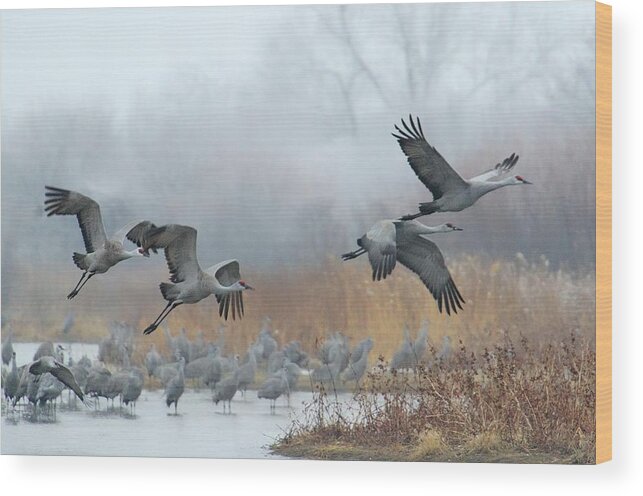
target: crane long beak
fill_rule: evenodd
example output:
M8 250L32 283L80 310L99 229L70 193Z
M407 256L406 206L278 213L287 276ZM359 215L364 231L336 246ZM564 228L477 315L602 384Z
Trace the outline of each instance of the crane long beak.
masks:
M460 228L456 226L455 227L454 225L453 230L458 231L463 231L463 228Z
M249 290L253 290L256 288L249 286L251 285L245 284L245 289Z
M532 185L533 183L527 180L523 179L523 184L525 184Z

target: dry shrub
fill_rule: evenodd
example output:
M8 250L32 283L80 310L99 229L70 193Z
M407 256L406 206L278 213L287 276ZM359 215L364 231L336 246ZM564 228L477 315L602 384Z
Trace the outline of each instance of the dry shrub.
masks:
M487 431L475 435L466 442L464 449L469 453L483 454L496 453L504 451L507 449L507 443L505 443L500 435L494 431Z
M439 432L429 429L419 434L417 441L413 449L412 456L413 459L422 460L438 454L444 451L445 445Z
M502 343L478 353L469 351L461 341L459 349L449 360L441 360L433 349L427 364L412 373L391 373L383 363L371 372L367 384L354 395L354 401L342 402L322 388L318 390L312 403L307 406L304 417L294 423L290 432L281 440L284 446L301 435L323 442L341 441L368 448L401 445L411 447L428 446L425 457L431 457L443 443L442 453L448 449L468 453L481 453L506 450L540 453L555 453L583 464L594 461L595 443L595 354L590 343L572 333L560 343L544 345L534 350L526 338L521 338L518 348L508 336Z

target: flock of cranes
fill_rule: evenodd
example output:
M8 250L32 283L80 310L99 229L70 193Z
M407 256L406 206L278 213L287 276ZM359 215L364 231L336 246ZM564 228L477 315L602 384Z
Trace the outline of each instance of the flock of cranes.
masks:
M50 341L42 343L37 349L33 356L33 360L18 367L16 363L16 354L12 347L11 335L2 342L2 365L10 365L10 370L2 375L3 397L15 407L16 403L25 396L35 407L39 404L43 406L57 399L66 387L73 392L87 406L86 395L79 384L75 375L70 368L64 365L62 353L64 349L61 345L54 346Z
M111 237L107 238L98 203L85 195L56 187L46 186L45 210L48 216L57 215L76 215L87 253L74 253L72 258L76 265L83 273L75 288L68 295L68 299L73 299L94 275L104 273L120 262L136 256L148 257L151 249L154 253L163 248L173 284L160 283L161 294L168 303L157 319L145 329L144 334L152 333L174 308L184 303L192 304L214 294L220 304L220 313L226 320L231 308L232 318L241 317L244 311L242 293L245 289L254 289L240 279L238 260L230 260L219 263L205 270L201 269L196 256L197 230L191 227L173 224L158 227L148 220L134 221L121 228ZM138 245L136 250L125 250L123 244L126 238Z
M359 249L341 256L346 261L367 253L372 269L373 280L379 281L390 275L398 262L417 274L436 301L440 312L444 309L448 315L462 308L463 298L449 272L439 248L425 237L432 234L462 230L450 223L429 227L414 220L419 217L437 212L457 212L472 206L484 195L505 186L532 184L520 176L509 175L520 158L514 153L491 169L468 180L463 179L426 140L419 118L414 119L409 114L409 123L401 120L402 128L396 125L393 134L416 175L432 194L432 201L420 203L418 213L406 215L396 220L381 220L357 241ZM143 332L150 335L177 306L196 303L214 294L219 305L219 315L227 320L229 315L234 319L244 315L243 291L254 289L241 279L238 260L224 261L202 270L197 258L197 230L193 227L175 224L158 227L148 220L134 221L121 228L111 237L107 237L98 203L89 197L73 191L47 186L45 205L47 215L76 215L85 244L86 254L73 253L73 261L84 273L67 298L73 299L94 275L104 273L123 260L135 257L150 257L150 251L164 250L171 282L160 283L160 291L167 304L156 319ZM137 249L126 250L123 244L126 238L137 245Z
M409 114L409 124L401 120L402 128L396 125L394 136L419 180L428 188L433 197L432 201L420 203L418 213L406 215L396 220L381 220L357 241L359 249L341 256L345 260L350 260L367 253L372 270L373 281L385 279L399 262L418 276L437 302L439 311L445 310L448 315L462 308L463 298L452 279L439 248L424 236L437 233L462 230L448 223L435 227L429 227L417 222L416 218L438 212L457 212L473 206L483 195L506 186L532 184L521 176L509 175L520 157L513 153L496 166L473 178L465 180L450 166L437 150L426 141L419 118L414 119Z
M10 409L20 404L32 405L32 409L24 411L33 419L41 415L55 413L55 405L62 401L65 388L74 393L86 406L99 410L103 398L106 411L135 417L136 404L145 388L161 388L165 405L178 415L180 401L186 389L193 387L198 391L209 391L215 405L222 404L223 413L231 414L233 398L246 403L249 389L255 390L258 400L268 400L271 413L275 413L278 398L284 398L289 405L292 391L323 385L342 390L359 387L368 370L369 357L374 345L373 339L369 337L351 345L348 337L339 331L332 333L312 350L305 351L299 341L290 341L281 346L277 340L269 319L265 319L261 330L247 348L243 356L226 352L225 328L221 329L216 340L210 341L200 332L195 339L189 339L185 328L174 336L168 327L164 328L166 351L162 354L153 343L145 353L135 353L134 326L116 322L110 324L109 333L99 344L96 357L89 359L86 355L74 362L70 349L46 340L35 350L32 360L17 366L11 333L2 343L3 373L3 395ZM389 360L389 371L411 370L428 365L428 323L424 323L414 339L406 327L398 348ZM446 337L441 349L434 357L447 361L451 343Z
M402 121L393 134L416 175L432 194L432 201L420 203L419 212L396 219L379 221L357 240L359 249L341 256L347 261L368 253L374 282L390 277L398 262L416 274L436 301L440 312L457 313L465 301L450 274L440 249L425 236L463 230L450 223L432 227L421 224L416 218L438 212L457 212L472 206L485 194L505 186L532 184L520 176L509 175L520 158L514 153L491 169L468 180L463 179L426 140L419 120L409 116L409 122ZM227 260L202 270L197 257L197 230L189 226L174 224L159 226L148 220L131 221L108 238L98 203L85 195L61 188L46 186L45 210L48 215L73 215L77 217L87 253L74 253L72 259L83 274L67 298L74 299L94 275L104 273L120 262L135 257L146 257L163 249L170 275L170 282L162 282L159 287L166 305L155 320L143 331L146 335L154 332L173 310L182 304L195 304L211 295L215 296L219 306L219 316L226 320L240 318L244 315L243 291L254 289L241 278L239 261ZM320 367L310 373L314 381L340 380L359 381L367 366L367 357L373 345L372 340L364 340L351 353L341 335L335 335L325 344ZM228 376L214 381L214 399L230 409L230 402L238 390L243 391L253 382L257 359L256 350L250 349L244 363L233 360ZM48 349L22 369L21 384L30 376L37 377L48 373L84 401L85 395L71 369L56 357L56 350ZM168 407L174 405L176 411L185 386L185 380L199 369L184 353L180 353L171 367L166 368L165 396ZM298 363L283 356L259 390L258 397L270 399L273 410L275 400L289 390ZM143 386L144 376L140 369L128 367L121 375L116 393L126 404L134 403ZM412 355L419 355L426 337L419 336L419 343L405 339L403 347L393 359L393 366L413 364ZM92 384L106 380L107 374L99 369L94 375L87 374L91 394L95 394ZM218 359L213 349L201 357L206 369ZM160 360L151 349L145 366ZM126 239L135 244L135 249L127 250L124 245Z

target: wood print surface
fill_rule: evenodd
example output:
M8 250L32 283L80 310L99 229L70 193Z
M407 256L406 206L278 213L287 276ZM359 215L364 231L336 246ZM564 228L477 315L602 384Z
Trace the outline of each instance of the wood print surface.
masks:
M608 32L594 3L579 1L547 2L6 11L2 13L2 233L3 453L211 457L289 457L380 460L590 464L607 459L609 407L609 251L608 74L603 72ZM107 433L101 443L82 442L93 432ZM133 439L125 451L120 439Z

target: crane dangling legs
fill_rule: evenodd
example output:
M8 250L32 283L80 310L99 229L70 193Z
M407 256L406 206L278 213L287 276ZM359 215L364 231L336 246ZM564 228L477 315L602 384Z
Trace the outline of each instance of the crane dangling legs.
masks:
M170 301L159 315L155 321L146 328L143 332L146 335L152 333L162 322L171 312L173 309L183 304L183 302L175 301Z
M184 303L194 304L211 295L215 295L219 306L219 314L227 320L230 308L233 320L244 315L242 292L253 288L240 279L239 264L237 260L230 260L222 262L204 270L199 265L196 254L197 231L193 227L173 224L163 226L135 233L127 237L139 246L145 253L150 249L164 249L172 284L164 282L159 285L162 296L168 303L156 320L143 331L146 335L152 333L174 308Z
M149 221L134 221L124 226L108 239L103 223L99 204L91 198L70 190L46 186L45 198L45 209L47 216L58 215L76 215L86 249L86 254L78 253L73 254L73 262L83 273L80 279L72 291L66 297L72 300L95 274L102 274L121 261L140 256L149 257L149 252L142 249L137 249L129 251L124 249L123 243L126 237L132 233L140 236L149 229L155 228L154 224Z

